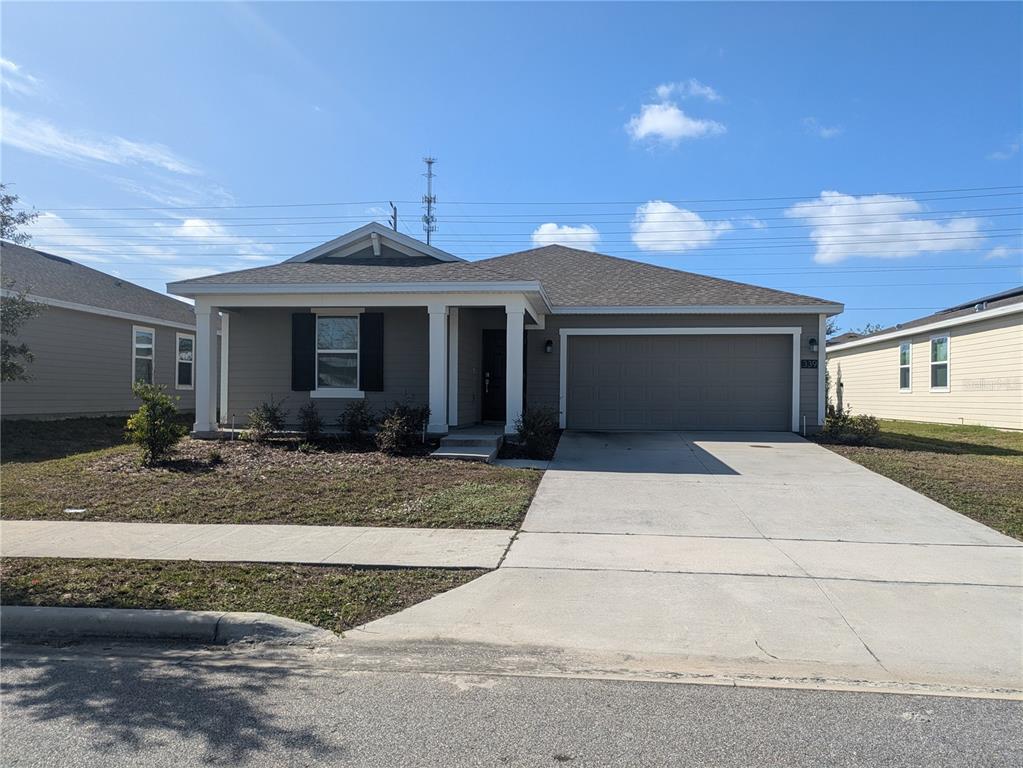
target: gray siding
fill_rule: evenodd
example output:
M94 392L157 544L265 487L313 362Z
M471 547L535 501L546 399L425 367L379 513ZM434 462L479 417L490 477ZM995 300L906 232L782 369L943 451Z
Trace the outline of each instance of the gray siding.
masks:
M304 309L244 308L230 311L229 343L228 408L222 418L223 424L243 426L247 423L247 414L259 404L270 399L283 401L289 426L298 425L298 410L310 401L309 392L291 392L291 314ZM388 308L383 310L384 320L384 392L366 392L365 401L375 412L398 401L421 405L427 404L429 355L428 316L426 308ZM338 415L352 399L316 398L317 407L327 427L335 427Z
M526 337L526 407L544 407L559 411L560 328L678 327L798 326L802 328L802 358L816 358L818 354L809 352L808 340L818 336L818 315L569 315L547 316L545 330L528 330ZM817 424L817 370L803 368L800 372L800 421L804 415L809 429ZM544 345L549 338L553 343L553 353L544 353Z
M155 330L155 383L166 386L168 393L179 396L178 407L183 411L194 411L194 390L175 390L175 334L190 332L156 324L138 322L54 307L45 307L41 314L26 323L16 341L27 343L35 358L28 368L31 380L4 383L2 389L2 413L4 418L48 418L87 415L125 414L137 409L139 403L131 393L132 373L132 325L141 325Z

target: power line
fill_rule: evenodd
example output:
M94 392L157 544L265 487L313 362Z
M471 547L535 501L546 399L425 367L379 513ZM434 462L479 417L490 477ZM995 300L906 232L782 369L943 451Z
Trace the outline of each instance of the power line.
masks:
M170 210L214 210L313 207L327 207L386 204L388 200L370 200L366 201L340 201L322 202L176 206L93 207L59 208L47 208L54 211L120 211L143 210L153 211ZM965 195L954 198L932 198L937 199L962 199L978 197L1020 194L1001 190L1023 190L1023 185L1004 185L1000 186L968 187L922 190L858 193L848 195L857 197L946 194L956 192L990 192L984 195ZM450 205L547 205L639 205L658 198L649 198L645 200L619 201L452 201ZM664 201L681 204L729 202L756 202L812 198L819 193L811 194L759 197L685 199ZM420 203L424 201L400 200L401 203ZM872 201L863 201L855 205L867 204ZM892 201L877 201L888 204ZM841 205L837 203L824 205Z

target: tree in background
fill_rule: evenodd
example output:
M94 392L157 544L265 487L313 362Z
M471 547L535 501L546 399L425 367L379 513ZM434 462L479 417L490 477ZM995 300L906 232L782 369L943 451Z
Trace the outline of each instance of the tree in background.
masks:
M26 366L33 361L33 355L25 343L17 344L14 340L24 323L42 311L42 305L29 300L24 289L16 290L13 280L5 280L2 285L4 291L0 297L0 382L28 379ZM28 244L32 236L20 229L35 220L38 215L35 211L15 211L14 206L19 200L18 196L8 192L7 185L0 183L0 239L17 244Z
M15 206L19 200L18 196L8 192L8 185L0 182L0 239L20 245L27 245L31 240L31 235L23 231L23 227L33 222L40 215L35 211L15 211Z

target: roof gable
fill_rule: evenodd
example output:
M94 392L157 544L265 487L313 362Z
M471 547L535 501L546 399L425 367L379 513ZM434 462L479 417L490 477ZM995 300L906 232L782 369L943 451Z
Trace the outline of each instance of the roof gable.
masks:
M403 257L428 260L436 262L459 262L465 260L391 229L377 222L371 222L363 226L304 252L287 260L287 262L304 262L321 261L328 259L335 261L357 257L360 263L367 263L371 253L373 258L385 258L385 250L396 253Z

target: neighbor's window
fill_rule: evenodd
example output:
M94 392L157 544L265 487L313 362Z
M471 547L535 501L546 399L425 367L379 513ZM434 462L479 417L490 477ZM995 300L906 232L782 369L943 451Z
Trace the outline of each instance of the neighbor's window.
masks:
M931 337L930 346L930 382L932 390L947 391L949 387L949 335Z
M911 342L901 342L899 349L899 385L900 391L911 391L911 367L912 347Z
M154 383L154 351L155 333L154 329L137 326L133 326L132 330L133 336L133 382L141 382L150 384Z
M176 337L176 389L192 389L194 384L194 336L179 333Z
M317 389L358 389L358 316L318 316L316 333L317 349Z

